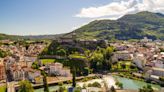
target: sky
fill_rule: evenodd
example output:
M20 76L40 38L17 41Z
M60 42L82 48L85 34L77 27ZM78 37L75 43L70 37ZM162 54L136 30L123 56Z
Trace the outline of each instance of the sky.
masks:
M136 13L142 11L146 11L164 13L164 0L0 0L0 33L10 34L15 35L38 35L53 34L57 34L70 32L77 28L90 22L91 21L99 19L117 19L121 17L126 14L131 14Z

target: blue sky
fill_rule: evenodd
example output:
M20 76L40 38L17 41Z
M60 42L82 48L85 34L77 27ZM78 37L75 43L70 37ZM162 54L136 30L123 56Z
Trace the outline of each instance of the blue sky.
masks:
M85 7L101 5L102 4L108 3L112 0L0 0L0 32L3 33L12 34L27 35L46 34L55 34L68 32L72 31L73 28L82 24L90 21L90 19L86 19L75 17L76 13L78 13L79 12L81 8Z
M160 3L164 3L164 0L0 0L0 33L12 34L19 35L36 35L53 34L57 34L69 32L76 28L80 27L80 26L89 22L96 19L101 19L105 18L112 19L116 19L128 13L134 13L139 11L146 10L154 12L162 12L163 14L164 8L163 4L159 5ZM149 8L153 6L157 6L157 5L160 7L154 7L154 10L150 9ZM142 9L143 6L144 8L147 4L144 3L149 3L146 9ZM142 8L137 8L140 7Z

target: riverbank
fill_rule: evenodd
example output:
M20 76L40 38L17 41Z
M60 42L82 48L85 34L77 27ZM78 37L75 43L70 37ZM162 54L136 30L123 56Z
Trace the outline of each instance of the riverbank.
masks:
M115 85L116 81L115 80L112 76L104 75L100 78L101 77L97 77L93 79L88 79L86 82L86 78L84 82L84 80L77 81L77 87L83 88L87 88L86 87L88 88L88 84L89 85L97 82L98 83L101 85L101 88L96 88L99 89L104 90L104 86L106 85L104 85L106 82L109 89L112 85L113 86L116 88L118 87ZM50 86L49 89L50 91L54 91L58 90L61 86L57 85L53 86ZM62 88L63 87L67 88L66 89L72 86L70 85L72 84L63 84ZM35 89L35 92L43 92L44 89L42 88L38 89Z
M84 85L93 84L91 83L97 82L101 84L103 88L104 84L104 81L108 86L109 89L112 85L113 86L117 89L118 89L116 85L114 84L118 81L121 82L123 85L123 90L135 90L135 92L137 92L139 88L143 88L142 87L149 84L150 85L151 85L154 90L159 90L157 91L161 90L161 87L158 85L150 84L143 81L140 81L131 79L125 78L118 76L110 74L111 75L103 75L103 78L92 79L84 82L85 81L78 81L77 83L77 87L79 87L83 88ZM50 86L49 88L51 91L58 90L60 86L58 85L52 85L54 86ZM63 84L63 88L64 87L68 88L71 87L71 84ZM35 89L35 92L43 92L43 88L38 88L40 89Z
M144 82L152 84L155 84L160 86L163 87L163 84L162 84L158 82L154 82L156 81L146 79L144 75L143 74L132 72L134 73L130 72L132 73L126 72L118 72L120 73L115 73L113 74L121 77L135 80Z
M64 84L68 84L72 83L72 77L56 77L56 79L55 80L51 80L51 82L49 79L48 84L50 86L54 86L58 85L62 83ZM87 76L84 76L76 77L76 81L86 81L98 78L101 76L95 74L91 74ZM32 84L33 88L36 89L43 88L44 84L43 86L43 83L39 83L41 84ZM18 89L19 87L19 85L16 85L15 88Z

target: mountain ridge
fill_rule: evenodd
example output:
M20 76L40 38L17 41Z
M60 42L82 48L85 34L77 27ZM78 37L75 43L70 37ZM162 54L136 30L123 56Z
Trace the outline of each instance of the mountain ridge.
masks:
M122 17L116 20L96 20L89 23L88 24L81 27L80 28L73 31L74 32L76 33L78 38L81 39L95 39L93 38L102 39L109 39L107 40L114 39L122 40L137 39L141 39L146 36L147 37L154 40L157 39L159 39L164 40L164 15L160 13L152 13L147 11L143 11L135 14L131 14L125 15Z

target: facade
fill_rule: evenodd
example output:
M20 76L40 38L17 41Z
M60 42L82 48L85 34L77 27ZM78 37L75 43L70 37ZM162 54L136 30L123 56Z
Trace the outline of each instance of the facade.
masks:
M4 65L0 64L0 80L6 79L5 78L5 69Z
M153 67L152 70L152 75L163 76L164 78L164 69L162 68L157 68Z
M47 67L48 70L49 68L49 73L48 71L49 75L55 75L68 77L72 75L70 71L70 69L66 69L62 66L64 65L60 63L51 63L53 64L49 64Z
M17 81L24 80L25 76L24 75L24 71L22 70L16 70L11 73L13 73L13 77L14 81Z
M28 79L32 82L37 82L35 81L40 79L38 78L43 76L41 76L41 72L37 70L30 69L28 72Z
M133 54L131 54L127 51L120 51L116 52L112 58L113 62L121 61L132 60L133 58Z
M137 67L141 69L145 66L146 62L146 59L143 54L138 54L134 57L133 61L137 66Z

